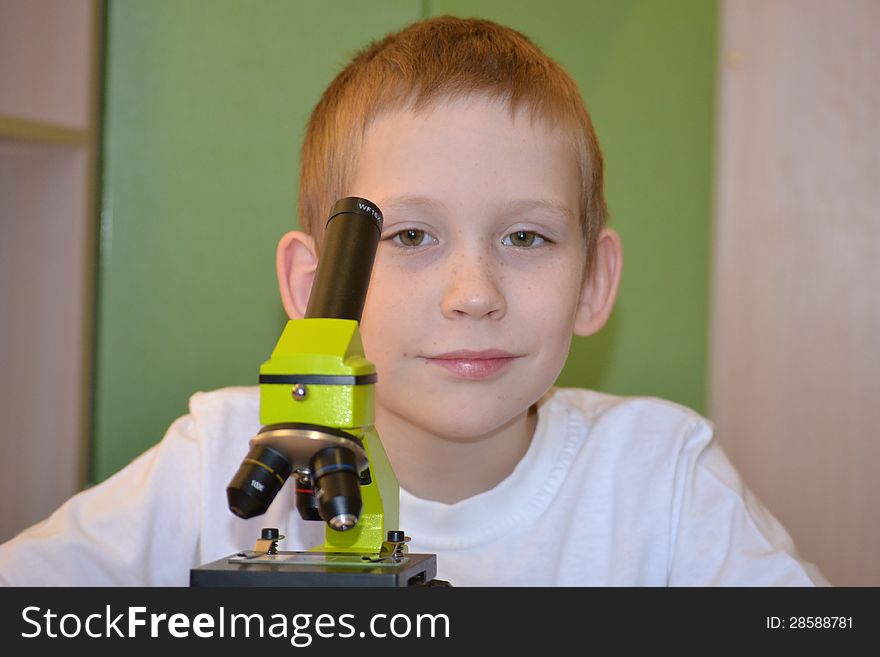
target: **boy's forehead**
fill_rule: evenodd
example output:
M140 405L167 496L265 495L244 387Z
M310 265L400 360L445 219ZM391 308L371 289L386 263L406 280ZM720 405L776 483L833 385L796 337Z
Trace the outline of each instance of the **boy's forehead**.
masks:
M353 174L354 186L380 187L386 192L383 210L410 209L437 210L443 201L436 196L439 191L457 192L482 185L478 192L514 209L556 213L574 219L579 201L578 167L570 141L560 129L522 109L513 113L505 102L479 97L440 100L425 107L405 106L382 111L367 128ZM363 187L353 193L370 193L371 189Z
M532 111L524 105L514 108L506 100L479 93L451 97L440 97L429 102L418 105L411 101L392 105L377 112L367 124L365 132L369 135L371 127L383 123L395 124L402 120L437 126L453 124L472 119L478 116L488 123L510 126L513 130L538 130L549 134L559 132L556 127L558 123Z

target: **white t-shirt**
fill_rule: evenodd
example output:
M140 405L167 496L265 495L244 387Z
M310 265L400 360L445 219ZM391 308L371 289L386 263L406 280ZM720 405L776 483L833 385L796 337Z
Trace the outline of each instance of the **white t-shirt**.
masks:
M763 586L828 584L815 567L800 560L785 530L748 491L712 437L712 426L697 414L672 403L654 399L614 397L580 389L553 389L539 402L536 432L528 451L512 473L491 490L451 505L420 499L401 489L401 528L411 537L410 552L438 554L438 577L458 586ZM188 585L190 568L251 548L263 527L278 527L286 537L279 548L298 551L323 543L324 523L301 521L293 503L293 485L285 485L265 515L245 521L228 511L225 490L259 428L259 388L228 388L191 397L189 414L174 422L161 442L106 481L73 497L51 516L0 547L0 583L15 585Z

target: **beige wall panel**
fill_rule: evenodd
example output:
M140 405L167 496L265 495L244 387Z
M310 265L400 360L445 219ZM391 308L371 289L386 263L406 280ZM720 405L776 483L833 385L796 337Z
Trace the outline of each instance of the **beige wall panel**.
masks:
M804 557L816 562L835 585L880 585L880 92L880 2L869 0L824 1L816 0L729 0L722 2L719 110L710 407L722 443L750 486L791 532Z
M82 467L81 433L84 398L88 393L82 373L82 354L87 352L85 328L87 264L84 260L88 230L84 210L86 206L87 154L80 149L0 140L0 337L0 498L3 502L0 518L0 543L25 527L45 517L80 488Z
M93 37L90 23L93 17L92 0L0 0L0 114L81 129L88 129L90 117L90 85L83 82L89 80L92 65L90 41Z
M0 543L45 517L85 484L88 410L90 400L95 246L96 147L102 2L95 0L0 0L0 500Z

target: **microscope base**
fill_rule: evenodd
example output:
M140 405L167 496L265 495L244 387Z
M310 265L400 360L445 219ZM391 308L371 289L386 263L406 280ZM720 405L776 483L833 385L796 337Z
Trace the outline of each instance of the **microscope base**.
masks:
M274 555L241 553L200 566L190 571L190 586L195 587L399 587L431 585L436 575L436 554L406 554L397 560L371 561L358 555L279 551Z

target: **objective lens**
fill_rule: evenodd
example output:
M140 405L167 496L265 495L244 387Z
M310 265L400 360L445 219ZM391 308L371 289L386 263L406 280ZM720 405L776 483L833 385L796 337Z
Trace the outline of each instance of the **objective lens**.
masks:
M227 488L227 497L230 510L238 516L245 519L264 514L291 473L291 466L285 455L270 447L253 445Z
M343 447L329 447L312 456L310 468L320 515L332 528L338 531L346 531L356 525L362 509L362 504L355 456L352 451Z
M318 505L314 489L310 481L302 481L298 478L296 482L295 499L295 503L300 515L303 520L318 521L322 520L318 509Z

